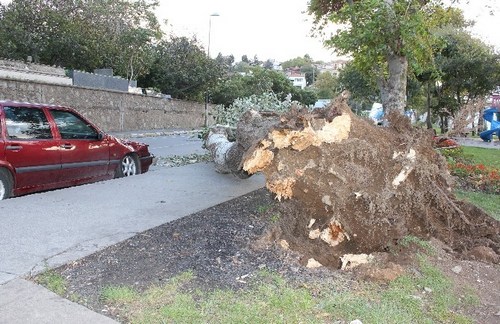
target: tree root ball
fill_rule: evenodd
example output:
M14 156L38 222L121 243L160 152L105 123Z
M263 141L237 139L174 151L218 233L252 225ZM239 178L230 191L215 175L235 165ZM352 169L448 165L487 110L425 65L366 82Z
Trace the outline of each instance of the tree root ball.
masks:
M292 249L301 253L305 260L313 258L324 266L339 267L343 255L385 251L405 236L411 235L426 239L436 237L463 255L477 246L484 246L498 255L500 251L500 223L478 208L456 199L453 193L453 180L448 171L445 160L432 146L432 135L425 130L413 127L407 118L397 113L388 113L388 127L377 127L367 120L353 114L348 106L346 97L338 97L328 108L311 111L293 109L288 113L274 118L274 123L266 119L265 127L251 131L262 117L250 118L238 129L245 130L246 148L238 165L248 173L263 172L266 178L266 186L282 203L281 219L277 225L281 238L287 241ZM248 132L259 135L250 146L248 139Z

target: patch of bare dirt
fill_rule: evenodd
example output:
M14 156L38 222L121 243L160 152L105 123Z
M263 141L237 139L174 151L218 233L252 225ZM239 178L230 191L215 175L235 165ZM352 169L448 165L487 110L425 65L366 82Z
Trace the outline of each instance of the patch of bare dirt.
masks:
M107 286L131 286L141 291L153 285L159 285L173 277L186 271L194 271L196 278L187 289L245 289L253 276L262 269L274 270L298 285L310 283L334 281L343 285L339 290L354 289L360 281L389 282L402 274L415 272L415 249L393 245L391 251L374 253L375 262L350 271L343 271L332 267L306 268L302 260L307 259L308 255L299 254L287 248L285 242L275 229L283 215L283 211L267 190L262 189L139 234L123 242L55 270L66 278L68 285L67 297L75 299L95 311L121 321L117 314L100 300L101 290ZM438 252L429 259L454 281L458 296L465 298L471 292L476 293L481 301L477 305L456 311L467 314L477 323L497 323L500 318L500 265L463 259L451 248L433 238L432 244Z
M296 262L297 258L292 251L285 251L274 243L275 238L269 230L279 216L276 212L276 202L267 190L262 189L227 202L146 231L115 245L87 257L61 267L55 270L68 281L67 298L76 298L83 304L95 311L107 315L112 315L107 307L100 299L102 288L109 286L129 286L141 291L153 285L160 285L167 280L186 271L193 271L196 276L193 289L241 289L247 286L246 281L262 269L275 271L291 278L308 278L314 281L316 273L323 273L322 279L337 277L336 273L323 269L312 272L302 267Z

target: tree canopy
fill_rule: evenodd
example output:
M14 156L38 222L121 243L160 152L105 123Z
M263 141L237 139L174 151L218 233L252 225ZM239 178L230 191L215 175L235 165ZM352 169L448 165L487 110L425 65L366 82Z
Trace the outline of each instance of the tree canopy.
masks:
M500 84L500 55L494 53L493 49L463 30L447 29L442 32L441 38L445 45L435 54L436 67L438 75L435 80L434 91L437 97L438 101L434 108L437 113L443 117L453 116L469 102L487 95Z
M306 105L311 105L316 101L316 97L315 93L309 90L304 90L294 87L286 75L281 72L258 66L251 67L247 66L246 72L228 74L218 82L217 87L211 92L211 102L228 106L236 99L239 98L249 97L253 95L259 95L271 92L277 95L278 99L283 101L288 95L292 95L292 100L301 102Z
M374 0L370 1L313 0L309 3L308 12L314 16L317 30L321 30L331 22L340 26L335 35L326 41L326 45L334 48L340 54L351 54L356 64L365 74L376 75L383 105L388 110L396 110L402 112L406 105L406 84L409 64L416 69L424 65L431 60L434 41L427 18L432 14L433 8L427 0Z
M71 69L91 70L104 67L113 68L117 74L131 79L146 72L151 58L150 54L152 45L161 38L162 34L154 12L159 2L155 0L44 0L39 1L21 0L14 0L7 5L0 7L0 56L24 61L30 55L35 62L61 66Z
M222 77L227 68L226 64L231 61L231 58L225 59L219 56L219 60L211 60L199 45L196 38L192 38L171 36L169 40L164 40L154 47L154 55L153 63L148 73L138 80L145 87L151 87L156 88L163 93L168 94L175 98L202 101L207 90L216 83L214 82Z

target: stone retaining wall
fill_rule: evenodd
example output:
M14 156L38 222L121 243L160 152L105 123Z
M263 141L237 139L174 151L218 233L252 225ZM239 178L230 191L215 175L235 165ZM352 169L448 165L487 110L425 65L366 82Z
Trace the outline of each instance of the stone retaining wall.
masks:
M11 100L63 105L74 108L88 118L105 131L122 131L164 129L198 129L204 126L205 105L201 103L153 97L136 94L78 87L8 79L0 77L0 100Z

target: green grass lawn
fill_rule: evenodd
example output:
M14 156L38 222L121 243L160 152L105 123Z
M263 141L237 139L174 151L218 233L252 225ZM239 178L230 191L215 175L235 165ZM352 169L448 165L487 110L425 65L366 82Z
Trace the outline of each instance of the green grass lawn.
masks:
M500 169L500 149L491 149L474 147L462 146L463 151L466 156L471 159L474 163L492 167Z
M474 192L462 191L456 191L456 196L460 199L468 201L482 209L494 218L500 221L500 199L499 195Z
M120 310L120 315L133 323L299 323L322 323L349 322L359 318L365 323L431 323L435 322L472 323L471 319L456 313L453 309L458 306L470 307L477 303L475 296L470 294L461 299L454 295L452 282L436 268L429 263L426 256L421 255L417 274L409 273L404 275L387 285L363 282L354 288L349 288L345 282L306 284L295 286L276 273L263 271L256 275L247 288L242 290L192 291L184 288L197 274L188 272L170 280L166 285L152 287L141 294L130 287L106 287L101 294L102 300ZM423 293L425 286L432 294Z

